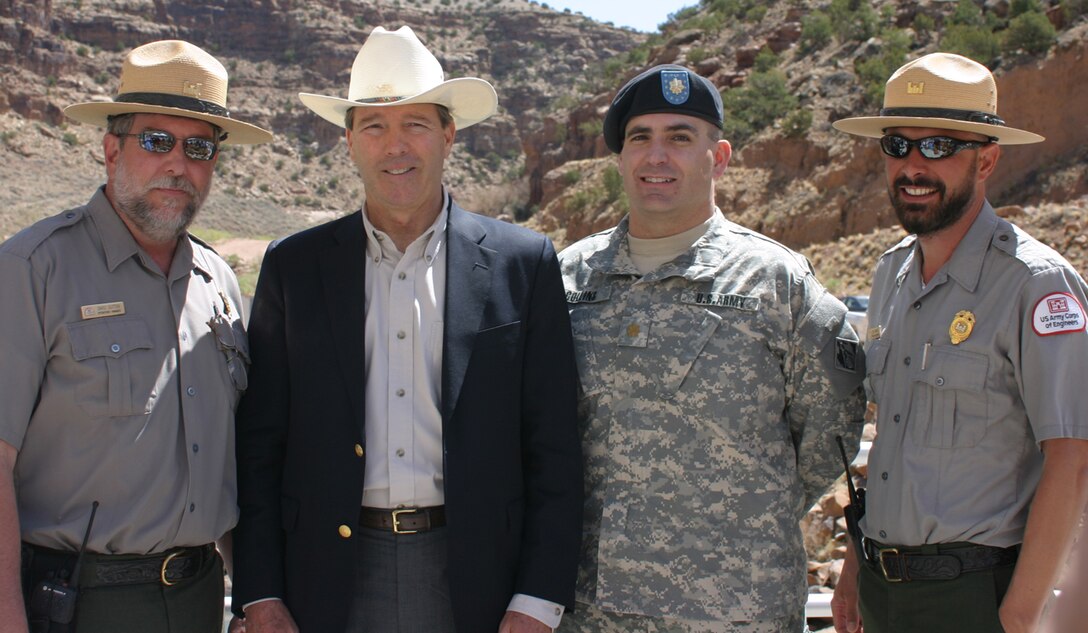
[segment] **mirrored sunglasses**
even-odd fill
[[[162,131],[145,131],[135,134],[116,134],[120,137],[137,137],[140,147],[146,151],[156,153],[169,153],[174,147],[178,140],[172,134]],[[183,152],[190,159],[201,161],[211,161],[215,156],[218,149],[218,142],[214,140],[195,137],[183,139]]]
[[[913,140],[897,135],[884,135],[880,141],[882,150],[885,154],[894,158],[904,158],[909,154],[911,147],[916,147],[924,158],[933,160],[946,158],[968,148],[977,148],[994,142],[965,141],[944,136],[934,136]]]

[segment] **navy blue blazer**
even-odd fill
[[[580,446],[576,423],[576,370],[566,302],[554,249],[547,238],[523,228],[467,212],[451,203],[447,227],[447,261],[441,401],[450,591],[457,631],[471,633],[496,631],[512,594],[523,593],[572,607],[581,533],[582,481]],[[234,532],[233,609],[264,597],[282,597],[303,633],[343,632],[354,591],[354,540],[339,535],[342,524],[356,532],[366,459],[357,455],[356,445],[364,445],[364,304],[365,236],[359,212],[272,243],[262,265],[249,325],[252,364],[248,390],[239,407],[236,426],[240,520]]]

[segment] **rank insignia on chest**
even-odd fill
[[[975,322],[975,317],[973,313],[965,310],[957,312],[949,328],[949,333],[952,344],[957,345],[966,340],[972,332]]]

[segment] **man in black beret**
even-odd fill
[[[856,335],[845,320],[846,308],[820,285],[805,258],[763,236],[728,221],[714,203],[714,180],[725,171],[732,150],[722,137],[723,107],[717,88],[709,81],[679,65],[655,66],[630,81],[617,94],[604,120],[604,136],[623,176],[630,212],[616,227],[580,241],[559,254],[580,369],[579,411],[586,480],[583,539],[575,609],[562,620],[561,632],[609,631],[799,633],[804,629],[806,559],[798,522],[842,468],[833,439],[838,434],[856,448],[864,412],[863,363]]]

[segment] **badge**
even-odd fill
[[[1085,316],[1083,308],[1074,296],[1063,292],[1057,292],[1046,296],[1038,301],[1033,311],[1032,326],[1037,335],[1044,336],[1083,331],[1085,330]]]
[[[868,328],[867,333],[867,340],[878,340],[882,337],[883,328],[878,325]]]
[[[82,319],[84,320],[104,317],[124,315],[126,311],[123,301],[113,302],[81,306],[80,310]]]
[[[957,312],[949,328],[949,333],[952,344],[957,345],[961,343],[969,337],[973,329],[975,322],[975,317],[972,312],[966,310]]]
[[[684,103],[690,98],[690,84],[689,75],[686,70],[662,70],[660,74],[662,86],[662,95],[667,102],[674,105],[679,105]]]
[[[858,365],[858,342],[840,338],[835,338],[835,369],[853,373],[857,371]]]
[[[229,318],[231,314],[231,306],[229,301],[227,297],[224,292],[220,290],[218,293],[223,302],[224,308],[224,314]]]

